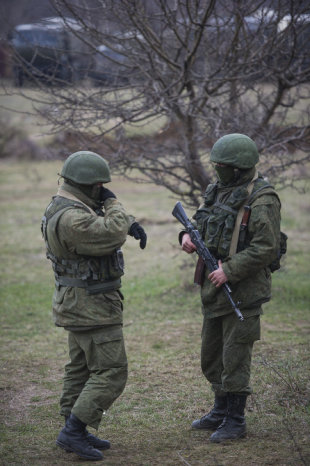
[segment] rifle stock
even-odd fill
[[[172,214],[184,227],[186,231],[190,236],[192,242],[196,247],[197,252],[200,258],[201,258],[210,272],[219,269],[217,261],[211,253],[205,244],[199,232],[190,221],[186,214],[181,202],[177,202],[172,212]],[[231,290],[228,284],[224,283],[222,286],[222,289],[237,316],[240,321],[245,320],[237,304],[233,300],[231,296]]]

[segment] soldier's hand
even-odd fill
[[[208,275],[208,278],[217,288],[221,286],[228,281],[227,277],[222,267],[222,261],[220,260],[219,259],[218,264],[219,268]]]
[[[101,186],[100,193],[100,201],[104,202],[106,199],[111,198],[116,198],[116,196],[113,192],[106,188],[102,187]]]
[[[196,251],[196,247],[192,242],[188,233],[184,233],[182,239],[182,250],[189,254],[194,253],[192,252]]]
[[[138,222],[134,222],[131,226],[128,233],[129,235],[134,237],[136,240],[140,240],[140,245],[139,245],[141,249],[144,249],[146,245],[147,241],[147,236],[143,228]]]

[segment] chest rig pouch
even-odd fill
[[[64,198],[60,196],[56,196],[46,209],[45,214],[42,219],[41,227],[42,235],[45,241],[47,258],[51,260],[54,273],[56,286],[64,286],[82,288],[86,289],[87,294],[93,294],[102,293],[115,290],[121,288],[121,282],[120,278],[124,273],[124,264],[123,255],[121,249],[116,249],[112,255],[99,257],[91,256],[86,256],[68,257],[68,252],[64,251],[56,233],[58,221],[63,213],[69,208],[81,208],[88,212],[90,212],[86,205]],[[99,216],[105,216],[101,210],[95,212]],[[48,227],[49,223],[51,226],[48,238]],[[52,252],[56,250],[56,255]]]
[[[230,188],[223,188],[219,187],[219,182],[208,186],[204,196],[204,205],[198,209],[194,217],[197,223],[198,229],[211,253],[218,259],[225,259],[229,254],[230,245],[235,224],[239,209],[244,203],[248,197],[248,191],[246,185]]]

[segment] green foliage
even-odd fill
[[[309,442],[310,404],[309,379],[309,311],[310,293],[308,282],[310,267],[307,258],[309,251],[309,216],[305,215],[307,204],[304,196],[291,192],[283,192],[283,230],[289,235],[288,252],[282,268],[273,275],[273,300],[265,306],[265,313],[262,319],[262,339],[254,348],[252,384],[255,392],[249,399],[247,409],[248,436],[244,441],[218,446],[208,442],[209,432],[191,432],[190,423],[209,409],[212,403],[212,394],[200,371],[200,332],[201,320],[199,291],[193,284],[194,258],[181,253],[177,242],[178,224],[172,220],[171,211],[174,203],[162,188],[133,184],[121,179],[114,179],[110,187],[145,227],[149,240],[147,248],[142,252],[133,238],[129,238],[125,246],[126,274],[123,281],[124,305],[124,328],[129,364],[129,379],[124,393],[104,416],[98,435],[111,440],[113,449],[105,453],[105,465],[247,465],[251,464],[306,465],[310,458]],[[53,465],[84,464],[73,454],[68,454],[55,447],[55,439],[63,421],[58,414],[58,401],[61,390],[63,367],[67,360],[66,332],[53,326],[51,314],[53,279],[50,265],[45,257],[44,245],[40,232],[40,218],[50,198],[55,193],[60,163],[1,164],[1,232],[0,243],[2,254],[0,273],[2,286],[0,291],[1,355],[1,458],[4,465]]]

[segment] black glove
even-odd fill
[[[140,248],[143,249],[145,248],[147,241],[147,236],[144,230],[139,224],[138,222],[134,222],[131,226],[128,233],[129,235],[134,237],[136,240],[140,240]]]
[[[100,189],[100,201],[104,202],[106,199],[111,198],[116,198],[116,196],[113,192],[106,188],[102,187]]]

